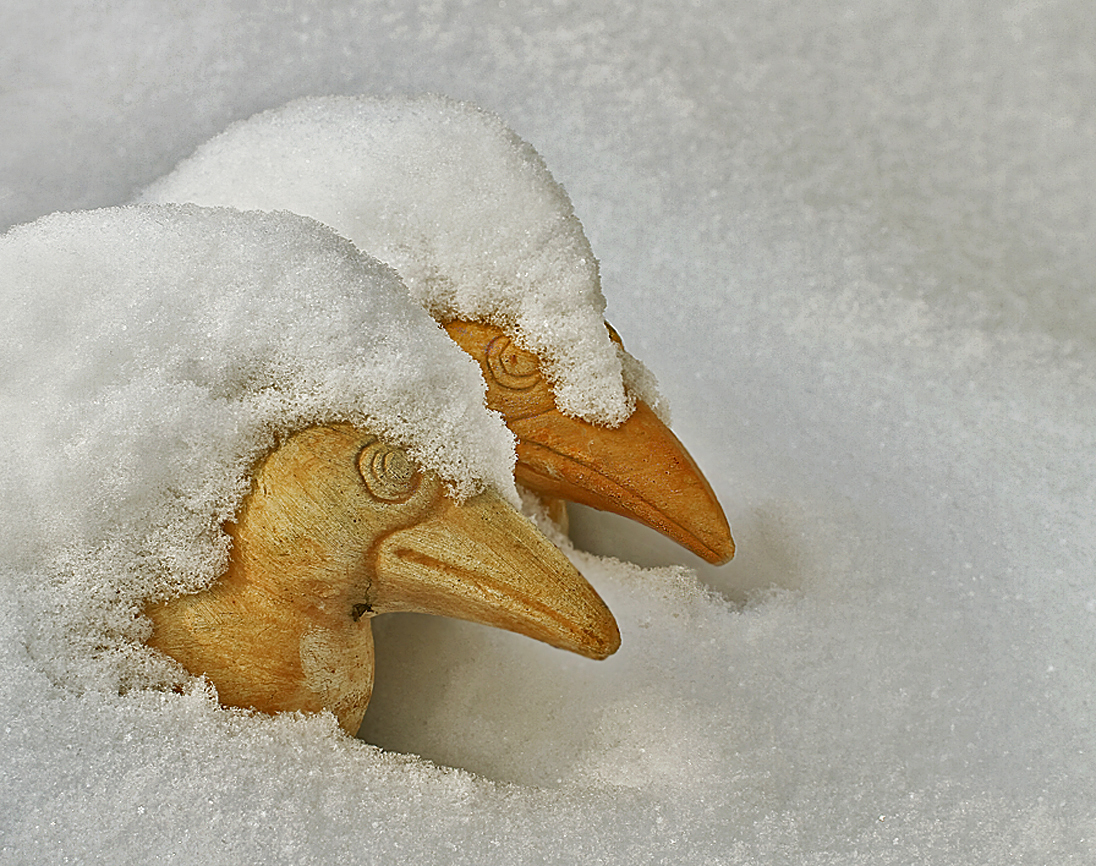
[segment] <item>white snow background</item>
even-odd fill
[[[623,520],[574,509],[576,548],[661,568],[639,568],[576,552],[576,561],[619,618],[624,646],[608,662],[592,663],[507,634],[432,617],[379,619],[377,689],[362,736],[384,750],[342,737],[331,718],[252,717],[217,709],[206,692],[75,690],[47,679],[28,649],[10,581],[0,595],[0,863],[225,863],[1090,863],[1096,860],[1096,787],[1091,692],[1096,676],[1096,24],[1087,2],[616,3],[287,3],[270,12],[245,2],[13,2],[0,9],[0,228],[49,213],[124,203],[231,122],[306,94],[438,92],[484,105],[535,146],[570,197],[599,260],[608,318],[661,382],[677,433],[706,471],[730,516],[740,550],[733,564],[715,569]]]

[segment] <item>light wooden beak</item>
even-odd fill
[[[516,480],[542,495],[562,498],[629,517],[667,536],[713,564],[723,564],[734,556],[734,545],[728,521],[708,481],[682,444],[645,404],[640,401],[632,417],[614,430],[565,416],[557,410],[548,383],[541,377],[539,359],[517,347],[497,327],[459,320],[445,326],[451,338],[480,363],[487,386],[487,406],[501,413],[517,439]]]
[[[649,407],[640,401],[631,417],[617,429],[600,428],[553,411],[518,420],[509,425],[518,439],[515,479],[544,495],[555,496],[634,519],[667,536],[712,564],[723,564],[734,556],[734,546],[728,522],[709,484],[686,450]]]
[[[227,572],[208,590],[150,605],[146,611],[154,626],[149,645],[173,657],[193,674],[209,676],[223,704],[267,712],[332,710],[347,733],[356,734],[372,693],[374,662],[370,617],[388,611],[417,611],[456,617],[508,629],[592,658],[604,658],[619,648],[620,638],[614,618],[598,595],[558,549],[496,495],[488,492],[459,505],[447,497],[437,476],[415,469],[403,452],[348,424],[308,428],[286,440],[255,469],[252,488],[229,531],[234,542]]]
[[[595,659],[602,659],[619,649],[620,635],[614,618],[597,593],[565,557],[524,518],[493,493],[485,493],[459,506],[448,499],[428,518],[388,536],[376,548],[376,574],[371,595],[374,612],[409,611],[447,616],[499,627]]]

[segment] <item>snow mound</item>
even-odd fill
[[[319,219],[399,271],[415,300],[441,321],[470,319],[494,323],[541,358],[560,410],[598,424],[617,425],[630,416],[637,395],[655,407],[661,402],[651,375],[609,339],[602,320],[605,307],[596,259],[565,191],[552,177],[538,153],[495,116],[475,106],[436,96],[380,98],[334,96],[302,99],[234,124],[142,194],[142,202],[180,201],[263,210],[289,210]]]
[[[489,483],[515,502],[512,438],[499,417],[483,408],[483,386],[478,369],[408,297],[397,275],[315,221],[289,213],[261,214],[189,206],[135,207],[49,216],[0,238],[4,339],[0,345],[0,407],[8,456],[0,483],[5,530],[0,555],[12,579],[26,581],[25,603],[47,609],[29,642],[53,665],[56,677],[108,689],[143,679],[137,668],[155,666],[153,655],[133,646],[147,635],[139,609],[147,599],[197,590],[222,573],[229,543],[221,524],[232,517],[248,489],[248,469],[283,436],[315,424],[343,420],[365,426],[407,449],[422,466],[437,471],[460,498]]]

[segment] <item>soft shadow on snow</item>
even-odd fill
[[[748,509],[738,508],[731,512],[732,529],[738,551],[734,560],[724,566],[713,566],[653,531],[621,516],[575,504],[568,504],[571,540],[578,549],[627,561],[643,567],[654,568],[678,565],[688,567],[706,585],[720,592],[730,601],[742,604],[775,588],[798,589],[802,586],[808,566],[807,551],[803,549],[802,533],[803,508],[791,502],[772,500]]]

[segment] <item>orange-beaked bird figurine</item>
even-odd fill
[[[617,428],[603,427],[560,413],[536,356],[524,350],[495,326],[454,320],[444,326],[455,342],[480,363],[487,386],[487,407],[499,411],[517,439],[515,480],[544,496],[561,498],[635,519],[665,535],[710,562],[721,563],[733,558],[734,547],[726,517],[705,477],[680,442],[644,401],[637,401],[634,412]],[[620,339],[610,327],[612,339]]]
[[[517,439],[517,481],[545,497],[567,499],[630,517],[658,531],[712,563],[726,563],[735,553],[730,527],[713,490],[688,452],[653,410],[639,362],[626,354],[618,336],[605,326],[597,262],[565,191],[551,176],[539,155],[493,115],[466,103],[428,96],[386,99],[331,97],[303,99],[238,123],[210,141],[142,195],[144,201],[182,201],[266,210],[288,210],[317,218],[399,272],[412,295],[481,366],[488,385],[487,406],[501,413]]]

